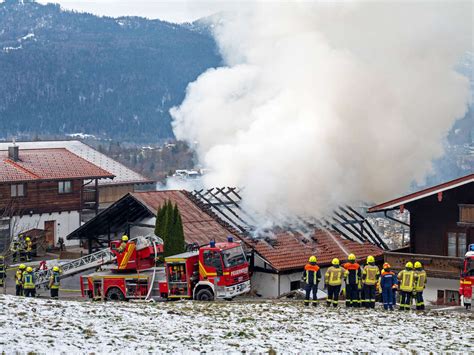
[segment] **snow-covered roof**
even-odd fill
[[[68,141],[49,141],[27,142],[17,142],[16,145],[18,145],[20,150],[20,155],[22,149],[37,149],[60,148],[64,148],[93,164],[109,172],[115,176],[114,180],[99,180],[99,185],[115,185],[128,184],[151,183],[152,181],[111,158],[101,153],[89,146],[77,140],[72,140]],[[9,146],[13,146],[11,142],[0,142],[0,151],[7,150]]]

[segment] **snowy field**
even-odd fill
[[[423,352],[427,351],[472,352],[474,348],[474,313],[451,312],[401,313],[378,310],[346,309],[327,309],[323,306],[305,308],[298,302],[272,301],[258,302],[245,302],[241,301],[204,303],[186,301],[154,303],[98,303],[17,298],[13,296],[0,296],[0,319],[2,330],[0,341],[0,350],[9,353],[17,352],[62,353],[149,353],[189,353],[210,352],[225,353],[234,352],[267,353],[272,349],[278,353],[343,352]]]

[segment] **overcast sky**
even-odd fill
[[[207,0],[37,0],[41,3],[59,3],[64,9],[71,9],[93,13],[99,15],[105,15],[114,17],[125,16],[140,16],[155,19],[155,18],[172,22],[181,22],[192,21],[205,16],[224,10],[228,10],[234,6],[236,6],[236,2],[225,0],[215,0],[211,1]]]

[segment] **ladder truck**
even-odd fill
[[[118,251],[119,241],[110,242],[110,252],[114,254],[116,263],[107,270],[100,271],[87,275],[81,276],[81,291],[83,297],[113,301],[121,301],[135,299],[155,300],[174,299],[192,299],[204,301],[210,301],[216,299],[231,299],[250,290],[250,279],[247,260],[240,242],[234,242],[231,236],[226,242],[218,243],[212,241],[207,245],[190,252],[183,253],[165,258],[165,263],[163,267],[155,267],[157,252],[163,250],[161,245],[153,245],[130,241],[123,252]]]
[[[465,306],[466,310],[470,309],[473,299],[474,275],[474,244],[470,244],[464,260],[462,266],[459,293],[461,297],[462,303]]]

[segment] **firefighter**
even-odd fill
[[[16,290],[16,296],[22,296],[23,294],[23,273],[25,272],[26,266],[23,264],[21,264],[16,272],[15,276]]]
[[[15,262],[19,260],[19,249],[18,242],[16,241],[12,241],[10,249],[12,253],[12,258],[14,263]]]
[[[119,253],[123,253],[126,249],[127,243],[129,239],[127,235],[123,235],[121,239],[122,241],[122,242],[119,247],[118,249]]]
[[[4,256],[0,255],[0,287],[2,287],[5,285],[6,273],[6,268]]]
[[[25,272],[23,274],[22,279],[24,296],[29,297],[35,297],[35,280],[33,272],[33,270],[31,267],[27,267]]]
[[[407,262],[404,270],[400,271],[397,277],[399,281],[399,286],[401,297],[399,310],[403,311],[404,310],[409,310],[411,302],[411,297],[414,287],[414,279],[413,262]]]
[[[59,297],[60,279],[60,270],[58,266],[54,266],[52,274],[50,278],[49,285],[51,298],[57,298]]]
[[[26,259],[26,245],[25,238],[23,234],[19,234],[17,244],[17,252],[19,255],[19,261],[25,261]]]
[[[397,278],[394,272],[391,271],[391,267],[388,263],[384,263],[383,268],[381,275],[380,282],[380,286],[382,291],[382,295],[383,305],[385,310],[392,310],[395,303],[394,294],[393,289],[396,288],[397,282]]]
[[[32,248],[33,244],[30,238],[28,237],[26,237],[25,240],[26,258],[27,261],[31,261],[32,253]]]
[[[377,281],[380,275],[379,268],[375,264],[375,258],[370,254],[367,258],[367,265],[363,268],[362,273],[363,295],[363,301],[362,299],[363,305],[367,308],[375,308],[375,303],[376,287]]]
[[[359,290],[358,290],[361,277],[361,270],[360,266],[356,261],[356,256],[353,254],[348,254],[348,263],[345,263],[343,266],[346,271],[345,275],[346,299],[346,307],[359,307],[360,305]]]
[[[416,261],[414,265],[415,270],[414,273],[414,288],[416,304],[416,310],[423,310],[425,309],[423,296],[423,292],[426,286],[427,277],[426,272],[423,267],[420,261]]]
[[[315,306],[317,306],[317,295],[318,285],[321,279],[321,272],[319,266],[316,264],[317,260],[316,256],[311,256],[308,261],[308,262],[305,266],[304,271],[302,276],[302,280],[306,283],[305,288],[305,292],[306,292],[304,304],[307,306],[311,303]],[[309,299],[312,292],[312,300]]]
[[[332,261],[332,266],[328,268],[325,274],[325,283],[328,289],[327,306],[330,307],[332,303],[333,307],[338,307],[338,300],[341,289],[342,281],[345,275],[345,269],[341,268],[340,265],[339,259],[335,258]]]

